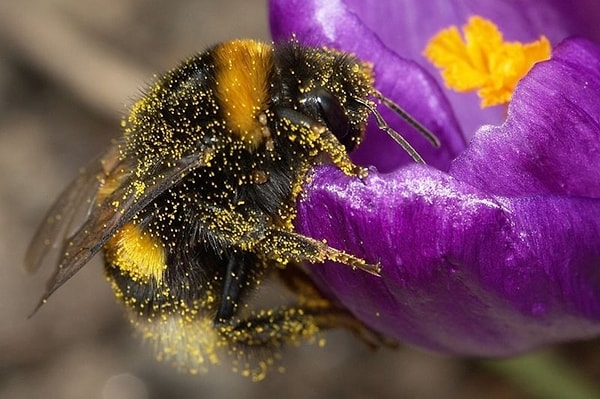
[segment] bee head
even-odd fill
[[[349,153],[360,143],[365,128],[369,110],[364,106],[373,90],[373,81],[371,68],[354,57],[337,51],[323,48],[306,48],[292,40],[288,45],[276,48],[274,58],[279,71],[282,88],[277,92],[284,93],[284,97],[276,99],[286,106],[296,110],[328,128],[344,146]]]

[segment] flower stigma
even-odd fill
[[[429,41],[423,53],[426,58],[436,67],[440,69],[445,85],[449,88],[461,93],[475,91],[481,99],[482,108],[508,103],[519,80],[528,73],[535,63],[549,59],[551,55],[551,46],[549,40],[543,35],[536,41],[528,43],[514,42],[506,42],[497,26],[492,22],[479,16],[469,17],[468,23],[462,27],[464,39],[455,25],[441,31]]]

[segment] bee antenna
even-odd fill
[[[400,134],[389,126],[378,111],[369,103],[360,99],[355,99],[355,101],[367,108],[375,118],[379,128],[385,132],[397,143],[412,157],[415,162],[423,164],[426,162],[423,159],[407,140]]]
[[[439,148],[441,144],[437,136],[419,122],[401,107],[388,98],[384,96],[378,91],[373,92],[374,97],[380,101],[389,109],[399,116],[429,141],[435,148]],[[423,159],[414,148],[406,140],[403,136],[389,126],[378,111],[370,104],[366,100],[354,99],[369,110],[375,118],[379,128],[384,131],[406,151],[413,159],[416,163],[425,163]]]
[[[403,119],[412,127],[417,131],[431,143],[435,148],[439,148],[441,145],[440,141],[436,135],[414,118],[406,111],[399,105],[394,102],[390,99],[384,96],[378,91],[375,90],[373,94],[375,98],[382,102],[387,108],[391,110]]]

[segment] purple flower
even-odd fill
[[[400,58],[342,2],[316,1],[301,2],[271,0],[271,20],[276,40],[295,32],[300,41],[328,45],[356,53],[359,57],[374,63],[378,89],[399,103],[442,137],[443,151],[418,147],[429,166],[410,164],[395,153],[388,157],[389,146],[375,129],[368,131],[366,144],[356,161],[375,166],[365,181],[350,178],[332,166],[318,167],[305,189],[306,195],[299,203],[297,230],[372,262],[381,261],[383,276],[378,278],[333,264],[311,266],[311,274],[320,286],[370,327],[396,339],[432,350],[463,355],[500,356],[517,353],[548,343],[600,335],[600,47],[585,39],[569,39],[555,48],[551,60],[537,64],[516,88],[503,125],[480,127],[466,148],[451,106],[434,80],[417,63]],[[546,32],[532,10],[527,19],[536,39],[543,32],[553,43],[569,32],[569,25]],[[403,16],[419,34],[414,8],[404,7]],[[380,24],[394,27],[394,12]],[[410,29],[404,26],[395,40],[409,35]],[[546,16],[555,2],[546,1]],[[397,130],[406,131],[400,124],[392,124]],[[408,137],[413,144],[421,139]],[[511,28],[504,26],[506,36]]]
[[[294,32],[303,43],[323,44],[354,52],[362,58],[374,62],[378,68],[378,82],[395,93],[393,99],[408,108],[414,101],[415,83],[410,81],[394,83],[382,80],[388,77],[394,80],[406,75],[403,69],[397,66],[390,70],[389,52],[414,62],[429,72],[431,77],[443,87],[438,71],[426,60],[422,53],[428,41],[440,30],[451,25],[462,26],[471,15],[479,15],[494,22],[505,35],[507,40],[526,42],[537,40],[543,33],[554,46],[569,36],[581,35],[600,41],[600,2],[593,0],[547,0],[475,1],[453,0],[380,0],[375,6],[370,2],[358,0],[270,0],[270,20],[273,37],[277,40],[289,37]],[[465,137],[470,138],[483,123],[502,123],[506,111],[501,107],[480,110],[478,97],[445,91],[444,95],[448,98]],[[408,74],[411,79],[423,79],[412,74]],[[428,123],[431,116],[421,120]],[[441,115],[436,117],[446,123]],[[447,113],[446,109],[437,111]]]

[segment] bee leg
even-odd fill
[[[376,349],[382,346],[396,347],[396,343],[382,335],[370,329],[348,312],[336,306],[311,308],[312,307],[294,307],[265,310],[258,312],[251,316],[232,325],[226,326],[220,326],[220,333],[227,337],[227,341],[243,347],[272,348],[278,348],[285,344],[297,343],[303,340],[313,339],[317,333],[323,330],[334,328],[345,328],[349,330],[371,349]]]
[[[339,306],[324,296],[302,268],[297,263],[290,263],[284,268],[274,268],[276,275],[296,296],[298,300],[296,305],[289,307],[257,311],[240,320],[230,319],[216,325],[222,335],[237,348],[249,347],[264,348],[277,348],[286,343],[296,343],[303,339],[312,339],[319,331],[334,328],[344,328],[350,331],[371,349],[375,349],[382,346],[391,347],[396,347],[396,343],[383,335],[371,329],[355,317],[347,310]]]
[[[201,213],[203,218],[202,222],[207,226],[207,230],[220,228],[219,232],[220,236],[235,244],[239,247],[263,254],[269,259],[285,264],[289,262],[299,262],[322,263],[326,261],[331,261],[350,266],[354,269],[359,269],[380,277],[381,268],[379,264],[371,264],[360,258],[329,246],[324,242],[305,236],[283,228],[274,227],[259,217],[249,219],[235,210],[230,210],[205,208],[207,209]],[[238,227],[229,231],[223,227]],[[215,227],[213,221],[219,221],[220,225]],[[245,231],[240,235],[238,230]]]
[[[370,350],[375,350],[383,346],[394,349],[398,347],[398,343],[394,340],[378,332],[371,329],[364,324],[347,311],[334,307],[323,309],[313,315],[314,319],[320,329],[344,328],[350,331],[356,337],[364,343]]]
[[[312,263],[322,263],[326,261],[332,261],[365,271],[376,276],[381,276],[381,265],[368,263],[364,260],[340,250],[330,247],[324,242],[293,232],[281,229],[274,228],[270,228],[266,233],[264,238],[257,244],[262,252],[268,257],[281,263],[297,262],[298,263],[305,261]]]
[[[320,145],[323,152],[327,153],[332,163],[342,170],[348,177],[357,177],[364,180],[368,175],[368,169],[354,164],[350,159],[349,156],[344,147],[340,146],[338,140],[332,132],[326,129],[319,132],[320,134]]]
[[[326,126],[315,119],[301,112],[295,110],[283,108],[279,108],[276,112],[279,118],[303,127],[308,130],[309,134],[299,136],[299,140],[305,140],[304,144],[308,147],[317,147],[320,152],[328,155],[331,161],[344,172],[347,176],[357,176],[364,179],[368,173],[368,169],[353,164],[349,157],[346,146],[341,143],[339,138]],[[319,99],[324,101],[323,92],[319,93],[312,92],[307,94],[304,102],[306,106],[316,111],[314,107],[322,108],[322,104],[319,104]],[[349,125],[343,126],[343,124],[337,126],[338,130],[350,129]],[[335,115],[331,115],[332,121],[339,123],[338,119]],[[344,112],[342,109],[333,113]],[[324,97],[331,97],[329,94]],[[331,107],[334,103],[329,104]],[[312,97],[312,100],[307,100]]]
[[[278,278],[297,296],[300,306],[315,317],[317,321],[317,325],[322,329],[337,328],[346,328],[370,348],[375,349],[382,346],[396,348],[398,343],[373,330],[357,319],[348,311],[343,309],[326,297],[323,294],[299,264],[291,263],[284,269],[277,269]]]
[[[248,258],[249,254],[242,252],[237,252],[230,256],[227,264],[226,271],[224,276],[223,289],[221,294],[221,298],[214,321],[215,325],[227,323],[232,319],[244,290],[248,285],[248,270],[249,272],[248,262],[256,263],[256,259],[250,260]]]

